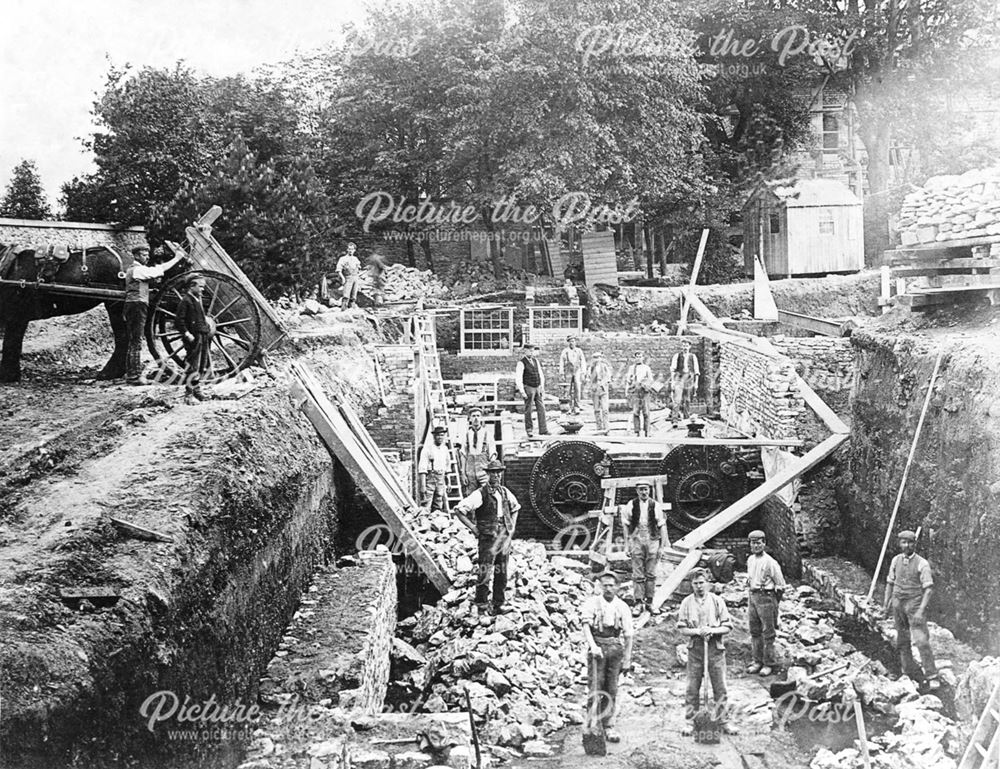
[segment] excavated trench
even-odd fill
[[[281,648],[295,648],[284,634],[318,574],[351,551],[358,534],[378,520],[287,398],[287,381],[280,379],[239,400],[184,407],[168,388],[152,388],[140,398],[117,388],[97,388],[107,418],[91,408],[84,420],[27,436],[3,456],[0,556],[0,663],[4,708],[0,735],[5,766],[236,766],[248,739],[179,744],[138,716],[147,697],[166,690],[195,701],[256,702],[263,672]],[[944,373],[935,393],[897,527],[923,527],[921,550],[935,564],[939,586],[931,617],[982,649],[999,650],[1000,588],[993,563],[1000,536],[1000,461],[997,440],[1000,415],[1000,368],[995,335],[975,330],[989,321],[976,315],[973,332],[949,333],[934,325],[910,328],[894,317],[873,322],[853,335],[856,366],[849,405],[852,440],[826,472],[809,476],[823,517],[830,518],[829,499],[834,494],[841,525],[830,529],[829,549],[873,569],[935,353],[947,351]],[[359,345],[379,337],[360,320],[301,351],[361,409],[371,403],[375,375]],[[31,377],[27,383],[2,394],[0,413],[27,426],[21,406],[70,408],[91,403],[83,384],[70,383],[57,393]],[[121,597],[110,606],[65,604],[59,589],[112,587]],[[400,617],[432,598],[420,579],[404,573],[397,584]],[[867,628],[844,621],[843,635],[869,656],[886,657],[885,643]],[[133,540],[110,526],[102,512],[167,534],[172,542]],[[813,740],[837,750],[851,737],[810,725],[795,725],[802,746]],[[809,518],[812,505],[805,504],[799,516]]]

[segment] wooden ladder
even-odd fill
[[[456,428],[447,404],[437,344],[435,323],[433,315],[414,315],[414,330],[415,342],[420,348],[421,371],[426,383],[433,426],[443,425],[448,431],[447,443],[449,456],[449,469],[446,475],[446,501],[449,509],[463,498],[457,453],[454,444]]]
[[[998,681],[992,692],[980,717],[969,744],[959,764],[958,769],[997,769],[1000,765],[1000,681]]]

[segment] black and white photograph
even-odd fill
[[[0,97],[0,769],[1000,769],[1000,0],[44,0],[5,6]]]

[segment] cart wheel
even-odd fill
[[[241,285],[233,278],[220,272],[199,270],[185,273],[169,280],[161,287],[151,305],[146,330],[147,343],[153,356],[159,360],[167,358],[182,370],[187,368],[187,355],[181,336],[175,325],[176,312],[188,281],[197,274],[207,281],[201,300],[207,317],[215,322],[216,331],[210,344],[211,369],[202,377],[204,382],[220,381],[233,375],[254,362],[260,356],[260,314],[257,305]]]

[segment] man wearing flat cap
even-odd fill
[[[650,397],[655,388],[652,369],[645,363],[645,355],[640,351],[635,351],[632,362],[627,371],[625,387],[625,395],[632,409],[633,428],[636,436],[644,435],[648,437],[649,433],[650,413]]]
[[[186,257],[181,251],[170,260],[154,266],[148,266],[149,248],[143,244],[132,249],[133,263],[125,271],[125,297],[123,313],[126,325],[127,345],[126,381],[130,384],[141,385],[141,350],[148,311],[150,283],[159,278]],[[157,248],[158,255],[162,254],[162,248]]]
[[[758,673],[765,677],[771,675],[776,664],[774,652],[779,603],[786,585],[780,566],[774,558],[765,552],[766,534],[760,530],[753,530],[748,536],[750,552],[747,563],[749,595],[748,602],[748,617],[753,661],[747,668],[748,673]]]
[[[651,486],[647,481],[636,484],[636,498],[618,508],[623,529],[627,535],[628,551],[631,558],[634,600],[633,612],[637,617],[644,609],[651,611],[656,587],[656,566],[660,551],[669,547],[668,531],[663,505],[650,497]]]
[[[577,340],[575,336],[568,336],[567,341],[567,347],[562,350],[559,363],[560,375],[565,378],[568,386],[569,408],[569,413],[575,415],[580,413],[580,400],[582,393],[584,377],[586,370],[586,358],[584,353],[577,345]]]
[[[503,612],[509,558],[520,505],[512,492],[500,483],[505,467],[501,461],[494,460],[485,467],[487,482],[458,503],[455,508],[455,514],[461,516],[465,524],[476,533],[478,541],[478,559],[477,582],[474,601],[480,611],[498,614]],[[490,586],[492,576],[492,604],[488,606],[490,599]],[[466,516],[472,515],[475,520],[474,525]]]
[[[517,363],[515,373],[515,387],[524,400],[524,423],[527,436],[532,438],[533,432],[532,408],[537,411],[540,435],[550,435],[547,426],[544,402],[545,376],[540,363],[537,358],[538,345],[529,343],[524,345],[525,356]]]
[[[926,610],[933,591],[933,580],[930,565],[927,560],[915,553],[916,534],[905,529],[897,535],[901,552],[894,557],[890,565],[886,586],[884,607],[887,614],[891,611],[896,631],[896,644],[903,673],[919,683],[925,678],[933,689],[939,686],[936,664],[930,644],[926,616]],[[916,643],[923,667],[922,674],[912,655],[911,643]]]
[[[450,467],[450,456],[446,440],[448,433],[447,427],[437,426],[432,429],[433,443],[425,447],[421,453],[418,465],[418,490],[421,504],[429,507],[431,511],[445,509],[447,488],[446,483],[447,473]]]
[[[630,669],[634,636],[634,625],[627,606],[617,595],[618,579],[615,573],[609,570],[599,574],[600,594],[589,597],[580,609],[588,663],[588,713],[595,710],[603,724],[607,741],[615,743],[622,738],[613,730],[619,674]]]
[[[483,409],[474,406],[469,413],[469,423],[462,443],[463,465],[463,487],[466,494],[470,493],[487,482],[486,466],[498,457],[496,443],[492,425],[486,425],[483,421]]]

